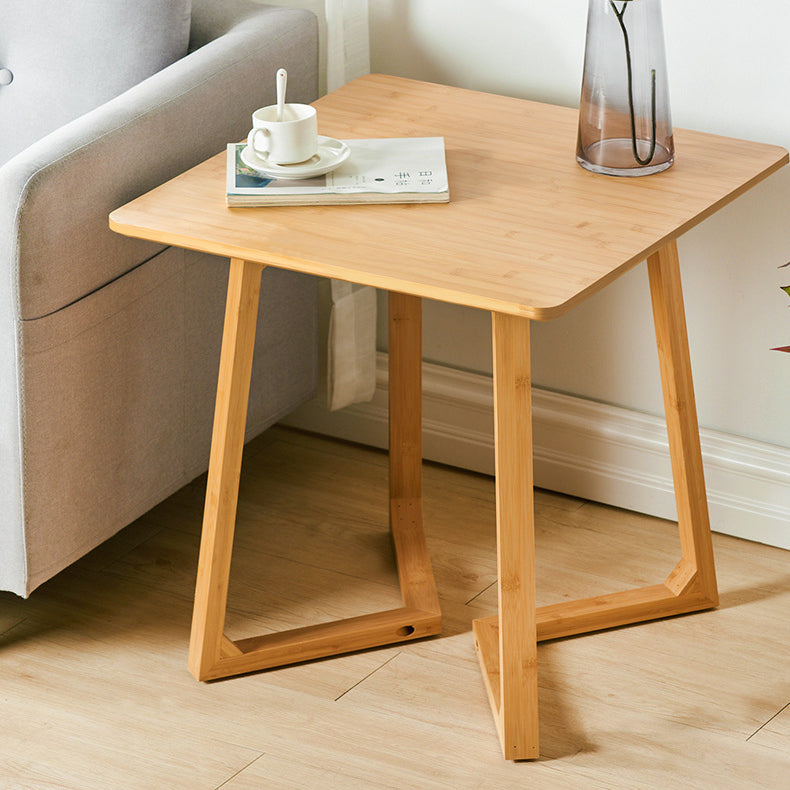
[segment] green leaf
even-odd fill
[[[779,347],[771,349],[772,350],[781,351],[790,353],[790,346],[786,346],[784,347]]]
[[[790,285],[787,286],[781,287],[780,287],[789,297],[790,295]]]

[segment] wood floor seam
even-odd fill
[[[3,638],[15,629],[27,622],[29,618],[22,618],[9,627],[0,632],[0,638]]]
[[[746,739],[747,742],[753,738],[787,709],[790,708],[790,702],[786,704],[765,722]]]
[[[401,653],[399,652],[392,656],[379,666],[374,669],[357,682],[347,689],[333,701],[337,702],[348,693],[359,686],[385,666],[401,655]]]
[[[214,788],[214,790],[220,790],[249,768],[253,765],[265,755],[265,752],[261,752],[248,763],[229,777],[219,785]]]
[[[496,580],[495,580],[481,590],[475,595],[467,601],[463,605],[468,606],[477,599],[483,595],[489,590],[496,585]]]

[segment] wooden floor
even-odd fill
[[[541,761],[504,763],[472,644],[471,619],[495,612],[494,488],[491,478],[425,465],[425,522],[445,619],[444,633],[434,639],[201,685],[186,672],[186,654],[205,479],[197,480],[25,600],[0,593],[0,789],[127,790],[158,788],[193,790],[313,790],[403,788],[503,789],[786,788],[790,786],[790,553],[722,536],[714,536],[722,605],[714,611],[540,644]],[[275,428],[249,446],[245,460],[228,621],[229,636],[236,638],[400,605],[387,524],[386,456],[375,451]],[[538,589],[540,604],[662,581],[680,554],[674,524],[546,492],[538,492]]]

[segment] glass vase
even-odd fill
[[[597,173],[620,176],[635,176],[653,174],[669,168],[675,160],[664,45],[661,0],[589,0],[586,44],[578,129],[577,160],[582,167]]]

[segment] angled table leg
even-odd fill
[[[692,378],[683,298],[676,241],[672,241],[647,260],[660,367],[680,533],[682,559],[664,583],[678,598],[700,603],[696,608],[714,607],[718,602],[718,595],[695,400]]]
[[[494,314],[493,324],[499,614],[474,621],[476,646],[505,757],[512,759],[538,757],[536,642],[716,607],[718,597],[677,250],[675,242],[670,242],[647,260],[678,516],[682,557],[661,584],[534,608],[534,533],[532,491],[532,452],[530,406],[529,336],[527,319]]]
[[[391,442],[390,525],[396,554],[403,604],[400,608],[234,641],[224,634],[226,608],[261,277],[262,265],[235,259],[231,261],[217,397],[188,663],[190,671],[198,680],[209,680],[419,638],[440,632],[441,614],[422,525],[421,372],[420,299],[397,294],[392,295],[391,338]]]
[[[212,441],[194,606],[188,665],[191,673],[198,679],[205,679],[221,661],[225,654],[239,652],[223,635],[235,523],[258,308],[262,265],[232,258],[230,266]]]

